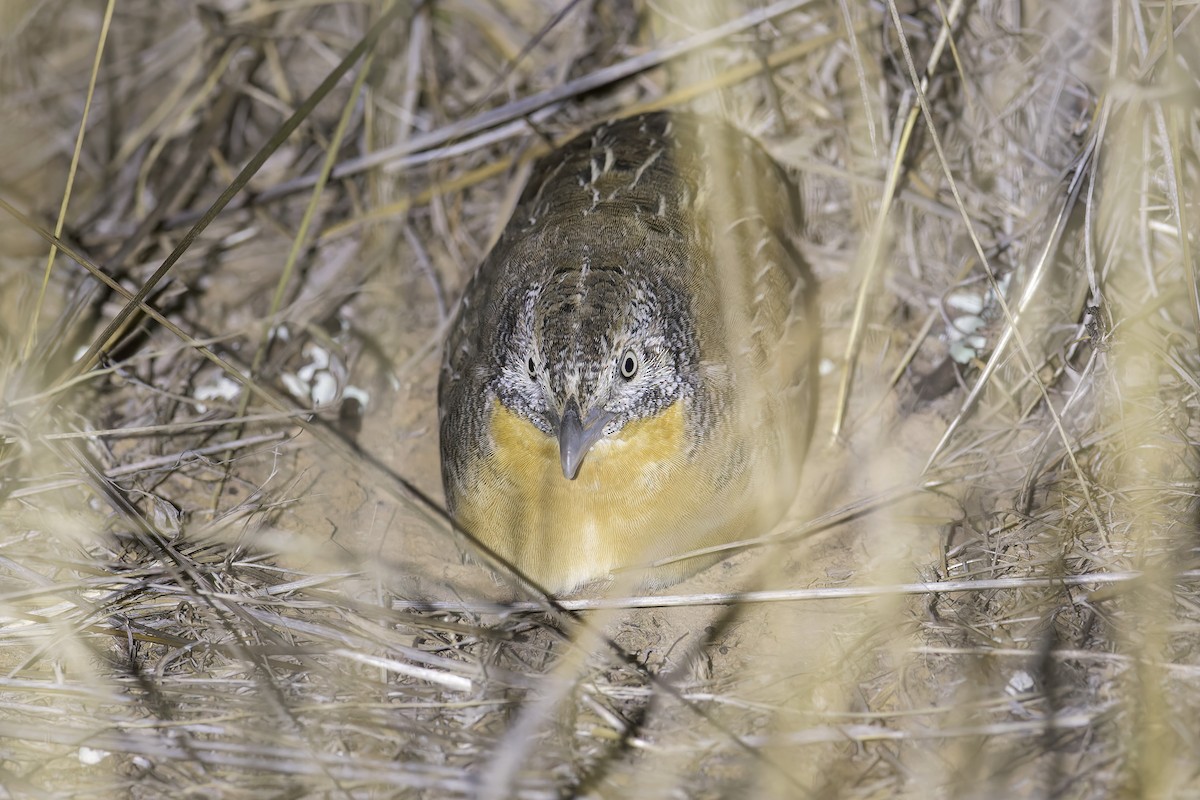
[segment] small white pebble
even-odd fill
[[[947,334],[953,339],[961,339],[974,333],[985,325],[984,321],[981,317],[972,315],[963,315],[952,320],[952,324]]]
[[[975,357],[976,351],[971,347],[961,341],[951,341],[948,345],[949,354],[954,361],[961,364],[967,364]]]
[[[826,376],[832,374],[835,369],[835,364],[831,359],[823,358],[819,364],[819,372],[821,376]]]
[[[318,369],[325,369],[329,367],[331,362],[331,356],[328,350],[316,344],[310,343],[305,346],[304,350],[305,354],[309,356]]]
[[[240,384],[225,376],[219,376],[211,383],[197,387],[195,394],[197,400],[208,400],[219,399],[229,401],[239,396],[241,389]]]
[[[978,314],[982,312],[984,305],[984,299],[979,293],[958,290],[947,295],[945,299],[945,304],[950,308],[970,314]]]
[[[281,380],[288,392],[295,398],[305,400],[309,399],[309,384],[293,373],[282,373]]]
[[[311,393],[314,404],[318,406],[324,406],[329,404],[336,399],[338,390],[337,382],[333,375],[326,371],[322,371],[315,375],[312,385]]]
[[[1007,684],[1005,691],[1011,695],[1017,695],[1031,691],[1035,685],[1033,678],[1025,670],[1021,670],[1014,673]]]
[[[107,751],[90,748],[91,747],[81,746],[78,751],[78,758],[80,763],[85,766],[90,766],[98,764],[111,754]]]
[[[343,392],[343,396],[348,399],[355,399],[364,409],[368,407],[370,401],[370,397],[368,392],[356,386],[347,386]]]
[[[305,381],[312,381],[317,372],[327,369],[330,364],[330,355],[328,351],[321,347],[311,344],[305,344],[304,353],[311,361],[297,370],[298,377]]]

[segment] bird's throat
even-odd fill
[[[613,435],[603,437],[590,448],[574,481],[566,479],[562,474],[558,439],[542,432],[523,417],[509,410],[497,400],[493,405],[492,433],[494,466],[510,477],[514,485],[531,500],[552,504],[560,498],[572,498],[575,503],[582,494],[634,492],[637,497],[654,490],[656,483],[672,465],[682,465],[685,453],[684,411],[682,402],[676,402],[657,415],[632,422]]]

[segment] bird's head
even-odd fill
[[[502,404],[544,433],[557,439],[563,476],[574,481],[595,444],[617,434],[633,421],[654,417],[693,391],[699,358],[686,301],[680,292],[669,286],[652,286],[629,275],[625,269],[562,270],[547,281],[530,284],[510,295],[499,340],[495,393]]]

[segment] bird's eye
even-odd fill
[[[527,365],[528,373],[531,379],[537,379],[537,367],[536,362],[533,356],[528,357]]]
[[[627,380],[631,380],[637,373],[639,366],[638,358],[632,349],[626,349],[621,357],[620,366],[620,372],[622,377]]]

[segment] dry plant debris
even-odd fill
[[[1195,5],[1085,2],[750,2],[486,0],[184,3],[9,0],[0,10],[0,797],[1090,797],[1200,796],[1200,562],[1197,557],[1200,360],[1196,227],[1200,26]],[[730,559],[657,597],[544,600],[474,564],[440,512],[434,390],[441,337],[461,287],[505,221],[534,156],[601,118],[663,106],[723,114],[760,137],[802,184],[807,254],[822,278],[825,355],[821,433],[795,512],[779,530],[734,547]]]

